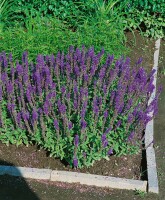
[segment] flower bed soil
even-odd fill
[[[65,165],[67,164],[57,159],[49,157],[49,153],[42,149],[39,149],[36,145],[32,146],[30,145],[27,147],[23,145],[17,147],[13,145],[6,146],[5,144],[0,143],[0,165],[6,165],[6,162],[13,166],[30,167],[41,168],[45,168],[55,170],[77,171],[79,172],[95,174],[99,175],[112,176],[127,178],[132,179],[142,179],[141,174],[143,170],[145,161],[144,154],[140,153],[136,155],[117,157],[112,155],[109,161],[103,159],[100,161],[95,162],[93,166],[89,168],[78,169],[70,169],[70,167]],[[127,46],[131,48],[131,52],[129,54],[133,66],[139,57],[143,57],[143,61],[142,65],[147,71],[151,71],[153,65],[154,45],[154,41],[149,41],[139,35],[138,32],[135,32],[136,40],[136,46],[133,45],[134,38],[132,33],[128,32],[126,35],[128,39]]]

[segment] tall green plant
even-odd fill
[[[11,8],[13,1],[14,0],[7,0],[9,1],[5,0],[1,0],[0,3],[0,34],[2,31],[4,26],[4,22],[8,19],[9,16],[13,11]]]

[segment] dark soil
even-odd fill
[[[127,41],[127,48],[128,46],[131,50],[128,55],[131,59],[131,65],[134,66],[135,62],[140,58],[144,59],[143,60],[142,64],[141,64],[145,69],[148,73],[152,70],[153,64],[153,58],[155,46],[155,40],[144,37],[141,36],[138,32],[139,31],[135,31],[134,34],[134,36],[132,32],[130,32],[126,33]]]
[[[92,167],[79,170],[80,169],[72,169],[68,166],[66,166],[64,162],[62,162],[58,159],[53,158],[49,157],[49,153],[42,149],[38,149],[37,146],[29,146],[27,147],[23,145],[17,147],[13,145],[6,146],[5,144],[0,143],[0,164],[5,166],[7,161],[13,164],[10,164],[16,166],[29,167],[44,168],[56,170],[60,170],[75,171],[94,174],[100,175],[111,176],[121,177],[133,179],[141,179],[141,169],[143,169],[142,163],[145,163],[144,159],[142,159],[142,155],[141,151],[138,155],[124,156],[120,157],[111,156],[109,161],[102,159],[101,161],[97,161]],[[136,44],[134,43],[135,41],[133,34],[128,32],[126,35],[128,39],[127,45],[131,48],[131,52],[128,56],[132,59],[131,60],[132,65],[134,65],[138,59],[138,58],[142,57],[143,59],[142,67],[143,65],[147,70],[151,71],[153,64],[154,42],[141,37],[137,32],[135,32],[136,40]]]

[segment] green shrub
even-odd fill
[[[41,53],[45,55],[54,53],[60,50],[66,52],[69,46],[73,45],[76,47],[81,47],[84,43],[87,47],[91,46],[95,46],[96,51],[104,47],[106,52],[115,53],[117,58],[118,57],[123,54],[126,55],[128,52],[127,48],[125,47],[124,34],[122,30],[118,30],[118,27],[112,23],[108,25],[104,24],[98,24],[84,23],[83,26],[79,27],[76,32],[75,32],[70,29],[65,25],[58,20],[54,18],[45,18],[38,17],[34,18],[29,16],[29,20],[25,20],[25,28],[21,27],[18,25],[15,27],[11,27],[7,29],[1,34],[0,51],[6,51],[6,53],[12,53],[15,60],[20,59],[23,51],[29,51],[29,59],[34,61],[37,54]]]
[[[126,28],[128,27],[136,29],[138,28],[144,36],[156,38],[161,38],[165,36],[165,0],[154,0],[156,1],[150,0],[145,0],[147,1],[141,0],[134,0],[132,1],[128,0],[124,0],[126,1],[121,1],[116,5],[119,6],[125,2],[124,15],[125,16],[124,23],[126,24]]]
[[[158,89],[158,93],[148,106],[148,100],[155,88],[153,83],[156,70],[152,70],[148,76],[145,71],[141,66],[141,59],[139,59],[134,67],[130,67],[130,59],[121,58],[115,61],[113,55],[107,55],[103,63],[101,58],[105,55],[104,48],[96,55],[93,47],[87,50],[84,46],[80,49],[71,46],[66,54],[59,52],[55,55],[48,56],[38,55],[36,59],[36,64],[29,63],[27,52],[23,54],[21,63],[13,63],[11,53],[8,58],[4,52],[0,53],[0,133],[0,140],[4,143],[20,144],[23,143],[27,144],[32,141],[49,151],[52,156],[63,159],[72,167],[76,167],[91,166],[96,161],[104,158],[108,159],[111,154],[119,155],[134,154],[139,151],[143,140],[142,134],[148,122],[156,115],[158,107],[157,104],[161,88]]]

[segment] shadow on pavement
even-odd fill
[[[27,183],[24,178],[20,177],[12,176],[5,174],[7,175],[0,175],[0,200],[39,200],[39,199],[35,193],[30,189],[28,184]],[[3,165],[8,166],[13,166],[12,164],[7,162],[3,162]]]

